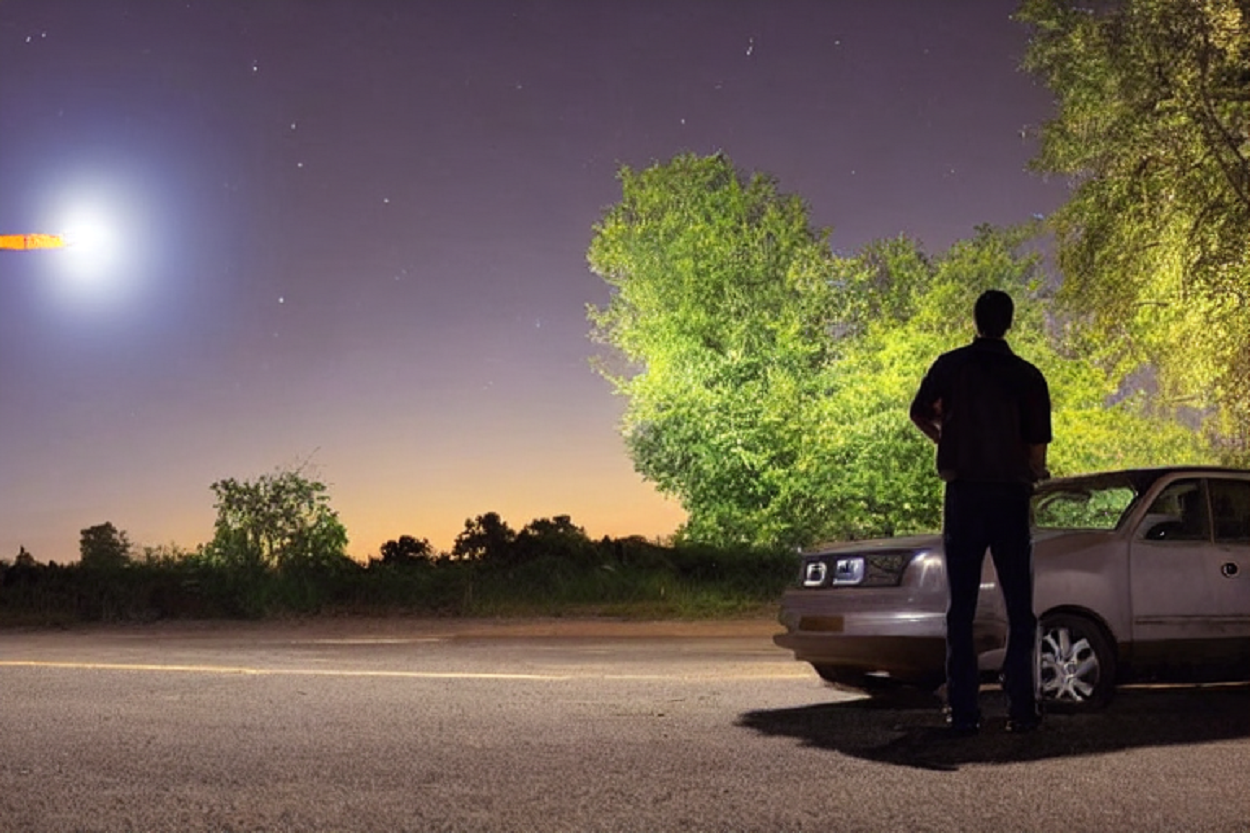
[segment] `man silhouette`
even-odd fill
[[[1008,732],[1028,732],[1040,725],[1035,676],[1036,618],[1033,609],[1032,550],[1029,513],[1033,482],[1046,478],[1046,447],[1052,439],[1048,385],[1040,370],[1013,353],[1004,338],[1014,315],[1013,299],[1003,291],[987,290],[977,299],[973,313],[978,335],[972,343],[941,355],[928,370],[910,407],[910,418],[937,446],[937,470],[946,483],[943,513],[943,535],[949,598],[947,614],[946,665],[950,731],[958,735],[975,734],[980,728],[978,660],[973,641],[973,625],[984,555],[990,549],[1007,611],[1010,634],[1002,672],[1009,703]]]

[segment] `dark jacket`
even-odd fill
[[[911,405],[912,419],[941,424],[941,436],[937,452],[937,466],[940,476],[947,481],[1031,483],[1035,479],[1029,464],[1029,446],[1052,441],[1049,390],[1044,376],[1035,366],[1014,354],[1005,340],[978,337],[970,344],[941,355],[928,370]]]

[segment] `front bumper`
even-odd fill
[[[863,672],[882,673],[902,679],[925,678],[943,674],[945,658],[945,622],[943,613],[905,614],[858,614],[835,615],[810,614],[798,616],[786,632],[774,636],[774,643],[793,652],[796,659],[814,664]]]
[[[780,621],[787,631],[774,636],[774,644],[793,652],[798,661],[860,673],[878,673],[905,681],[942,678],[945,671],[945,594],[906,593],[894,588],[831,590],[790,590],[782,599]],[[974,624],[974,641],[984,669],[1001,663],[1000,649],[1005,645],[1005,629],[1002,623],[979,615]]]

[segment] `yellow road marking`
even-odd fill
[[[455,679],[505,679],[550,681],[571,679],[570,675],[557,675],[475,672],[433,672],[333,669],[270,669],[240,666],[140,664],[54,661],[0,661],[0,667],[19,667],[52,669],[192,673],[259,676],[321,676]]]
[[[362,638],[330,638],[303,640],[292,640],[292,644],[314,644],[355,646],[356,645],[389,645],[445,642],[442,637],[413,638],[364,637]]]
[[[584,678],[628,681],[690,679],[757,679],[764,677],[803,679],[812,676],[805,668],[797,667],[779,673],[775,671],[750,673],[736,672],[729,673],[639,674],[593,673],[549,674],[529,673],[408,671],[290,668],[260,668],[245,666],[120,663],[22,660],[0,660],[0,668],[26,668],[66,670],[153,672],[250,676],[292,676],[370,678],[500,680],[555,682]]]

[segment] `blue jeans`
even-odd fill
[[[1024,721],[1036,719],[1035,658],[1037,621],[1033,609],[1032,545],[1029,518],[1030,485],[1024,484],[953,481],[946,485],[944,508],[944,543],[949,599],[947,613],[947,697],[954,723],[980,722],[978,697],[980,678],[972,631],[985,552],[990,549],[1008,616],[1009,634],[1003,672],[1011,719]]]

